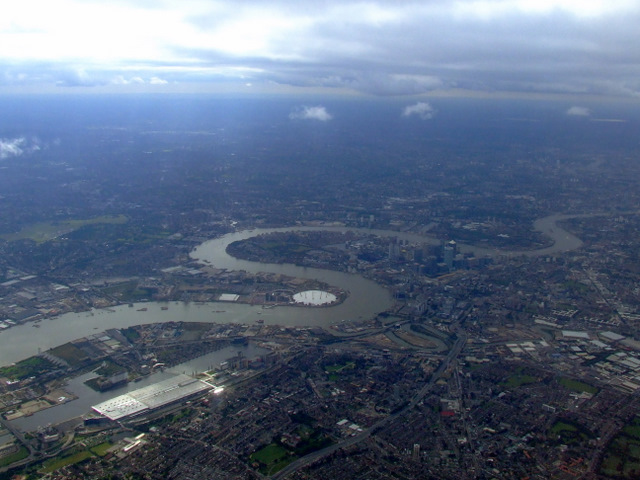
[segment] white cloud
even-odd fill
[[[117,85],[145,84],[143,83],[145,83],[144,79],[139,76],[135,76],[128,79],[121,75],[117,75],[111,82],[112,84]]]
[[[23,148],[26,141],[25,137],[19,137],[12,139],[0,139],[0,159],[3,159],[22,155],[24,152]]]
[[[88,72],[86,68],[71,68],[71,69],[54,72],[57,78],[56,85],[67,87],[92,87],[100,85],[104,85],[109,83],[102,75],[98,75]]]
[[[426,120],[433,118],[436,113],[436,111],[429,103],[425,102],[417,102],[416,104],[410,105],[405,107],[403,111],[402,116],[409,117],[413,115],[418,115],[421,119]]]
[[[296,108],[290,113],[289,118],[291,119],[312,120],[316,120],[325,122],[330,120],[333,118],[331,114],[327,112],[326,108],[322,106],[302,106]]]
[[[163,85],[168,83],[169,82],[161,78],[155,76],[151,78],[149,82],[152,85]]]
[[[573,116],[590,116],[591,114],[590,110],[588,108],[579,106],[572,106],[566,111],[566,115]]]
[[[27,139],[25,136],[16,137],[8,139],[6,138],[0,138],[0,159],[4,159],[21,156],[25,154],[32,153],[41,150],[40,141],[36,138]]]

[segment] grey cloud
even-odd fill
[[[352,2],[354,16],[347,18],[335,18],[326,14],[342,2],[325,1],[319,6],[304,1],[294,12],[304,11],[321,19],[297,38],[282,38],[275,48],[287,58],[289,54],[298,60],[273,61],[264,71],[284,84],[289,81],[312,85],[345,87],[372,94],[395,95],[424,93],[437,88],[460,86],[487,91],[500,90],[548,92],[573,92],[621,94],[637,91],[640,74],[640,49],[631,47],[640,44],[640,11],[609,15],[603,18],[583,19],[558,9],[538,14],[524,14],[515,10],[487,18],[457,17],[450,12],[451,2],[406,2],[400,3],[374,2],[370,4],[398,12],[399,20],[379,23],[362,21],[356,13],[360,8],[364,13],[365,5]]]
[[[165,60],[147,59],[112,68],[93,65],[27,65],[6,67],[0,80],[6,84],[52,82],[62,86],[129,85],[134,78],[144,79],[146,85],[166,81],[172,84],[189,82],[211,84],[223,81],[251,82],[255,85],[270,81],[292,86],[344,88],[375,95],[414,95],[452,87],[491,92],[497,91],[630,96],[640,96],[640,46],[640,6],[625,12],[614,12],[602,17],[580,17],[558,8],[547,12],[526,14],[514,8],[487,17],[455,14],[451,1],[442,0],[401,2],[334,0],[292,2],[281,0],[247,0],[233,10],[224,2],[211,3],[210,12],[187,19],[205,33],[231,17],[240,17],[245,10],[258,6],[270,12],[276,10],[293,18],[309,18],[310,24],[291,35],[277,34],[269,38],[265,52],[248,55],[230,54],[210,48],[187,46],[177,42],[166,47],[170,53]],[[135,5],[152,9],[162,8],[162,2],[136,0]],[[378,21],[374,8],[382,12]],[[112,81],[122,76],[123,82]]]
[[[568,93],[578,90],[590,93],[614,93],[618,91],[635,91],[640,70],[640,49],[629,47],[640,43],[640,30],[634,27],[640,23],[637,13],[626,18],[616,18],[606,21],[582,21],[562,12],[543,15],[513,15],[484,21],[456,20],[446,17],[424,18],[398,25],[390,25],[382,34],[367,27],[361,29],[355,28],[350,37],[372,42],[374,55],[363,58],[353,58],[352,66],[362,65],[364,71],[371,69],[392,71],[396,74],[421,74],[440,79],[443,86],[462,85],[481,90],[544,91],[564,90],[563,84],[568,86]],[[327,54],[316,63],[329,61]]]
[[[317,84],[321,86],[326,86],[348,88],[359,91],[376,95],[411,95],[424,93],[432,91],[444,85],[443,81],[435,76],[413,74],[397,73],[357,72],[343,76],[339,75],[333,75],[320,78]]]
[[[591,115],[591,113],[589,109],[585,107],[577,106],[572,106],[566,111],[566,115],[571,116],[577,116],[586,117]]]

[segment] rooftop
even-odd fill
[[[97,412],[112,420],[117,420],[168,405],[182,399],[211,388],[211,386],[199,380],[181,374],[149,386],[136,390],[101,403],[92,407]]]

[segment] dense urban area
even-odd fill
[[[337,122],[310,126],[302,121],[277,124],[187,125],[194,130],[176,133],[172,118],[128,124],[87,122],[87,111],[71,105],[67,126],[51,126],[51,137],[67,139],[0,162],[0,345],[20,334],[35,338],[51,330],[67,331],[65,342],[5,362],[0,369],[0,478],[101,479],[327,479],[631,479],[640,477],[640,199],[637,139],[628,137],[634,121],[597,122],[571,118],[562,123],[524,125],[494,113],[495,124],[453,131],[429,123],[389,133],[371,118],[355,130]],[[369,281],[385,291],[387,308],[367,317],[353,312],[374,300],[315,274],[321,270]],[[206,242],[249,230],[221,251],[247,267],[234,271],[196,252]],[[71,387],[78,378],[102,399],[81,411],[66,414],[83,395]],[[174,370],[215,352],[228,352],[213,365],[178,373]],[[64,324],[71,316],[91,323],[91,334],[74,334]],[[124,327],[109,325],[110,319],[127,314],[143,320]],[[176,375],[178,395],[158,387],[167,376]],[[185,304],[205,314],[198,322],[181,317]],[[277,268],[288,263],[303,267],[288,275]],[[309,310],[324,320],[305,323],[305,313]],[[65,131],[83,132],[70,146]],[[43,418],[36,427],[23,427],[29,418]],[[262,106],[264,112],[283,107],[276,102]],[[180,108],[194,107],[182,98]]]

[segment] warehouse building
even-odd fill
[[[95,411],[111,420],[117,421],[134,417],[160,409],[194,397],[212,389],[212,385],[182,374],[171,378],[108,400],[92,407]]]

